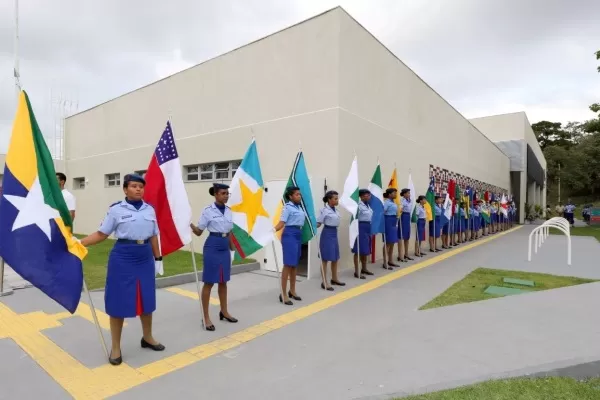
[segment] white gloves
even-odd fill
[[[155,261],[155,274],[162,275],[160,276],[164,275],[163,263],[162,259],[161,261]]]

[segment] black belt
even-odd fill
[[[212,232],[209,232],[209,236],[223,237],[227,237],[231,234],[229,233]]]
[[[285,226],[285,228],[289,228],[300,229],[303,227],[301,226],[293,226],[289,225],[291,226]]]
[[[324,225],[324,229],[336,229],[339,227],[335,226],[332,226]]]
[[[137,240],[121,239],[117,239],[117,242],[121,243],[130,244],[138,244],[140,245],[149,243],[149,239],[141,240]]]
[[[371,222],[369,221],[359,221],[359,224],[371,224]]]

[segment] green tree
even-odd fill
[[[600,133],[600,103],[594,103],[589,107],[591,111],[598,114],[597,118],[584,122],[584,130],[589,133]],[[597,51],[595,54],[597,60],[600,60],[600,51]],[[600,74],[600,66],[598,66],[597,69]]]
[[[570,133],[563,129],[561,122],[540,121],[532,125],[532,128],[535,134],[539,144],[542,150],[551,145],[556,145],[567,148],[571,147],[573,143]]]

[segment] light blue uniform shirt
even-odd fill
[[[403,197],[401,200],[402,200],[401,205],[402,203],[402,212],[406,212],[410,213],[411,211],[411,201]]]
[[[326,226],[337,227],[340,225],[340,216],[338,210],[333,208],[327,205],[321,209],[320,213],[317,219],[317,222],[322,224]]]
[[[441,216],[443,210],[442,206],[441,206],[437,204],[435,204],[435,216],[437,217]]]
[[[397,216],[398,212],[398,207],[394,201],[390,199],[386,199],[384,202],[383,208],[384,212],[384,215],[391,216]]]
[[[569,204],[565,206],[565,212],[568,213],[573,213],[576,208],[576,206],[572,204]]]
[[[114,231],[114,235],[117,239],[136,240],[146,240],[151,237],[155,236],[159,233],[155,211],[153,207],[147,203],[143,203],[139,210],[125,201],[121,201],[114,204],[110,207],[106,216],[98,231],[110,236]]]
[[[197,227],[201,230],[208,230],[208,232],[217,233],[230,233],[233,228],[232,213],[231,209],[227,206],[226,206],[223,214],[213,202],[212,204],[204,208],[200,217]]]
[[[364,203],[365,202],[360,201],[358,207],[358,218],[359,222],[371,222],[372,218],[373,212],[369,205]]]
[[[416,210],[418,219],[425,219],[426,217],[426,212],[424,206],[420,205],[422,204],[417,204],[416,206]]]
[[[280,221],[285,223],[285,226],[290,226],[303,227],[305,220],[305,216],[304,212],[300,206],[295,204],[291,202],[287,202],[284,207],[282,214],[280,218]]]
[[[475,217],[479,217],[480,215],[480,211],[479,207],[475,207],[473,210],[473,216]]]
[[[491,214],[496,214],[497,212],[497,210],[495,206],[490,206],[490,210]]]

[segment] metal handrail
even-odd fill
[[[528,257],[528,261],[531,261],[532,253],[532,240],[535,236],[535,254],[549,235],[549,228],[556,228],[565,234],[567,238],[567,264],[571,266],[571,239],[569,223],[564,217],[553,217],[534,229],[532,231],[529,236]]]

